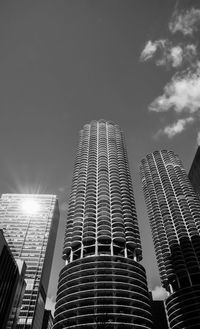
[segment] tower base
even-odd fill
[[[61,270],[59,280],[56,307],[54,324],[53,329],[59,329],[63,328],[72,329],[78,329],[82,328],[93,329],[148,329],[152,328],[152,319],[146,280],[146,276],[144,268],[138,263],[132,260],[123,257],[102,255],[103,256],[93,256],[80,259],[72,262],[67,265]]]

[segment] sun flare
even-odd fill
[[[32,199],[26,199],[25,201],[24,199],[21,205],[21,207],[24,213],[29,214],[29,215],[34,214],[38,212],[40,207],[39,206],[38,202]]]

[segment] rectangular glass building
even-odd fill
[[[25,278],[26,282],[26,288],[20,312],[19,320],[17,326],[18,329],[37,329],[41,327],[42,323],[49,279],[57,231],[59,216],[58,202],[55,195],[25,194],[3,194],[0,200],[0,227],[3,231],[8,244],[14,256],[25,261],[27,266]]]

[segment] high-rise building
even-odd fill
[[[168,324],[166,311],[164,301],[162,300],[151,300],[151,309],[152,313],[153,325],[152,329],[169,329],[169,325]]]
[[[66,263],[60,274],[57,295],[54,329],[67,328],[73,329],[86,328],[103,328],[128,329],[151,328],[152,322],[145,270],[139,262],[142,258],[142,254],[134,199],[126,149],[123,134],[119,126],[101,119],[85,125],[80,133],[80,138],[74,171],[66,228],[66,233],[64,242],[63,257]]]
[[[172,151],[163,150],[154,152],[142,160],[141,171],[141,175],[145,199],[146,203],[152,231],[158,265],[163,286],[171,293],[166,301],[166,305],[171,329],[183,329],[200,328],[200,223],[200,202],[191,184],[180,160]]]
[[[190,169],[188,176],[194,189],[199,196],[200,198],[200,146],[198,146],[195,156]]]
[[[45,308],[44,314],[42,328],[40,329],[52,329],[53,325],[53,317],[51,311],[52,310],[46,310]]]
[[[13,256],[11,251],[4,237],[2,229],[0,232],[0,323],[1,329],[13,328],[16,324],[17,317],[17,313],[15,309],[15,305],[20,303],[21,298],[22,300],[24,290],[19,289],[25,285],[24,276],[25,265],[23,261],[22,267],[22,271],[20,271],[19,267],[16,261]]]
[[[25,277],[26,269],[26,265],[24,261],[20,259],[15,259],[16,262],[18,267],[19,275],[16,290],[13,301],[12,306],[11,313],[10,311],[9,318],[7,324],[6,329],[16,329],[17,324],[18,322],[20,310],[22,303],[23,298],[26,286]]]
[[[22,259],[26,262],[27,268],[25,278],[26,284],[26,288],[23,299],[18,322],[17,329],[39,329],[42,325],[44,310],[53,254],[59,218],[58,202],[55,195],[25,194],[2,194],[0,201],[0,228],[3,229],[5,237],[14,257]]]

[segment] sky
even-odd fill
[[[171,149],[179,156],[188,172],[200,140],[199,114],[200,100],[199,92],[200,88],[199,34],[200,26],[200,8],[198,1],[122,0],[17,0],[1,0],[0,5],[0,137],[0,193],[49,193],[56,194],[59,200],[61,215],[48,294],[48,306],[52,307],[55,302],[58,274],[63,265],[61,257],[67,208],[79,131],[85,123],[103,118],[118,123],[125,133],[143,249],[143,264],[147,272],[149,288],[159,298],[163,293],[161,288],[139,174],[139,167],[141,159],[154,150]]]

